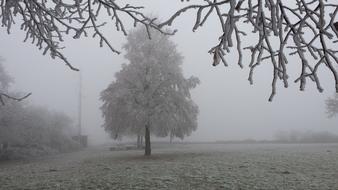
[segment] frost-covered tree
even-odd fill
[[[338,113],[338,94],[335,94],[334,97],[330,98],[327,99],[325,103],[326,103],[326,112],[328,117],[331,118],[337,115]]]
[[[9,89],[14,80],[6,71],[2,64],[3,59],[0,59],[0,161],[4,156],[7,157],[9,152],[3,152],[4,147],[8,148],[8,144],[15,150],[11,151],[19,154],[23,153],[24,154],[29,152],[33,149],[43,154],[47,152],[50,152],[49,149],[53,149],[53,151],[66,151],[73,150],[79,147],[79,145],[71,139],[72,129],[72,122],[71,118],[63,113],[50,111],[45,108],[35,107],[26,103],[19,102],[31,94],[22,97],[21,93],[13,92]],[[6,99],[15,100],[13,101],[6,101]]]
[[[68,116],[60,112],[54,112],[42,107],[36,107],[23,102],[13,101],[8,101],[5,106],[0,106],[0,160],[5,157],[30,156],[38,156],[44,154],[69,151],[78,149],[80,146],[77,142],[72,140],[71,137],[74,132],[72,121]],[[9,146],[10,152],[2,152],[1,145]]]
[[[2,64],[3,60],[4,62],[3,58],[0,57],[0,93],[1,91],[3,92],[7,92],[8,89],[10,85],[13,81],[12,77],[10,76],[9,75],[6,71],[3,65]]]
[[[181,0],[185,5],[167,20],[161,23],[155,22],[156,18],[150,18],[142,14],[142,6],[134,6],[123,1],[109,0],[77,0],[73,1],[59,0],[48,1],[44,0],[0,0],[0,20],[9,33],[13,24],[18,23],[26,33],[25,40],[31,39],[45,54],[49,52],[52,57],[57,57],[63,60],[71,69],[76,70],[61,52],[64,36],[69,34],[75,38],[79,38],[89,35],[92,29],[93,36],[98,38],[101,46],[105,43],[113,52],[120,53],[109,42],[102,31],[102,26],[108,23],[115,25],[117,30],[127,34],[125,24],[128,19],[137,24],[142,24],[147,31],[152,28],[165,33],[164,27],[169,26],[186,11],[196,11],[196,20],[193,26],[193,32],[207,23],[209,19],[217,19],[222,33],[213,37],[219,41],[208,52],[212,54],[214,67],[221,62],[228,66],[227,56],[233,47],[238,55],[238,65],[243,68],[243,50],[247,50],[251,56],[249,80],[252,85],[254,70],[264,62],[272,66],[272,90],[269,101],[271,101],[276,93],[277,81],[281,80],[284,87],[289,87],[289,77],[288,65],[292,56],[297,57],[295,63],[299,65],[298,75],[294,81],[300,85],[300,90],[305,90],[306,80],[313,81],[320,92],[324,90],[317,75],[320,65],[327,69],[332,75],[335,82],[336,91],[338,92],[338,77],[336,65],[338,61],[336,48],[333,44],[337,42],[338,32],[338,24],[337,19],[338,5],[336,0],[296,0],[292,1],[278,0],[205,0],[197,1]],[[141,1],[134,1],[135,4]],[[214,27],[209,30],[214,31]],[[251,40],[242,40],[246,38]]]
[[[0,57],[0,105],[4,105],[5,103],[5,99],[9,99],[13,100],[20,101],[26,98],[30,95],[30,93],[22,97],[18,98],[18,96],[14,96],[9,94],[9,91],[8,91],[11,84],[12,82],[13,84],[13,79],[6,71],[3,65],[4,59]]]
[[[152,38],[149,39],[144,29],[140,28],[128,34],[127,42],[124,47],[127,52],[125,56],[129,63],[123,65],[121,70],[115,76],[116,79],[101,93],[101,100],[104,102],[101,108],[105,122],[103,126],[111,135],[114,139],[127,135],[136,135],[145,134],[145,155],[151,155],[150,135],[152,134],[160,137],[164,137],[172,134],[177,137],[182,138],[186,135],[188,135],[197,128],[197,121],[198,107],[192,100],[189,91],[199,83],[199,79],[195,77],[191,77],[187,79],[183,76],[181,65],[182,63],[182,56],[176,51],[176,46],[168,37],[154,30],[150,30]]]

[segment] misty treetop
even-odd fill
[[[12,97],[19,97],[21,93],[11,91],[9,87],[13,82],[13,78],[9,75],[8,75],[0,61],[0,100],[3,104],[0,108],[0,160],[5,159],[20,158],[24,157],[37,156],[53,153],[75,150],[80,148],[79,144],[71,139],[71,136],[74,132],[72,120],[68,116],[61,112],[51,111],[42,107],[37,107],[26,102],[10,101],[5,101],[5,98]]]
[[[42,107],[38,107],[20,102],[14,101],[8,101],[5,106],[0,106],[0,145],[4,145],[9,146],[4,149],[0,147],[0,160],[5,159],[9,159],[31,157],[39,156],[61,152],[65,152],[70,151],[77,150],[81,147],[78,143],[72,140],[71,136],[74,132],[72,120],[68,116],[61,112],[51,111]]]
[[[7,74],[6,70],[5,69],[2,64],[3,60],[4,59],[0,57],[0,92],[3,91],[4,91],[4,92],[8,90],[8,88],[13,81],[13,78]]]
[[[4,58],[0,57],[0,105],[5,105],[5,99],[9,99],[13,100],[20,101],[26,98],[31,95],[31,93],[21,96],[20,97],[18,93],[17,92],[15,96],[11,95],[10,96],[9,89],[10,85],[14,82],[14,80],[6,71],[3,65]]]
[[[338,94],[333,95],[335,96],[329,98],[325,101],[326,105],[326,113],[329,118],[331,118],[337,115],[338,113]]]
[[[150,133],[157,136],[162,137],[170,135],[182,138],[186,135],[190,135],[197,127],[198,106],[191,100],[190,90],[196,87],[200,80],[196,77],[184,78],[181,66],[183,58],[176,50],[176,46],[168,37],[154,30],[150,31],[152,38],[149,39],[144,29],[138,28],[130,33],[127,38],[127,42],[124,46],[126,53],[125,58],[130,62],[123,65],[121,70],[115,74],[115,80],[101,94],[101,100],[104,102],[101,108],[105,122],[103,126],[111,135],[115,139],[130,135],[145,135],[146,151],[146,155],[150,155]]]
[[[250,68],[249,81],[253,84],[253,75],[255,70],[264,62],[268,63],[273,68],[271,72],[272,78],[272,91],[269,99],[271,102],[276,92],[277,80],[281,81],[284,87],[289,87],[289,65],[292,56],[296,57],[296,63],[300,68],[294,81],[299,84],[300,90],[305,90],[307,80],[314,82],[320,92],[323,91],[317,71],[322,67],[327,69],[332,75],[335,82],[336,91],[338,92],[338,77],[336,65],[338,63],[337,50],[333,48],[338,36],[338,23],[337,19],[338,7],[336,0],[297,0],[293,1],[273,0],[214,0],[194,1],[182,0],[182,6],[167,19],[158,23],[157,18],[146,16],[143,11],[144,6],[138,6],[136,1],[130,4],[123,1],[109,0],[81,0],[71,1],[57,0],[53,1],[39,0],[0,0],[0,19],[3,27],[7,28],[9,34],[13,24],[19,24],[26,33],[25,41],[30,39],[45,54],[49,52],[52,58],[58,57],[64,61],[71,69],[76,70],[62,53],[64,36],[69,35],[76,39],[91,35],[99,41],[100,46],[106,45],[114,52],[119,54],[121,52],[115,49],[107,38],[103,29],[106,24],[112,24],[116,30],[126,35],[128,26],[142,25],[150,38],[149,30],[153,29],[164,34],[173,34],[177,31],[169,32],[164,27],[170,26],[186,12],[191,11],[196,12],[195,23],[191,23],[194,31],[205,25],[209,19],[213,19],[219,22],[220,35],[212,36],[219,41],[208,51],[212,55],[214,67],[222,61],[226,67],[229,63],[226,56],[232,53],[233,48],[238,57],[238,63],[240,67],[244,66],[243,50],[248,50],[251,58],[248,64]],[[257,36],[257,41],[244,39],[253,39],[252,35]]]

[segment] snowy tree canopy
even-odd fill
[[[1,91],[6,92],[8,89],[10,85],[13,81],[12,77],[8,75],[5,69],[2,64],[3,60],[0,56],[0,94],[1,92]]]
[[[9,143],[13,149],[19,153],[26,154],[32,154],[38,150],[42,153],[48,153],[52,151],[62,152],[66,151],[75,150],[80,147],[76,142],[71,139],[71,136],[74,132],[72,121],[70,117],[60,112],[51,111],[42,107],[36,107],[25,103],[14,101],[8,101],[5,106],[0,106],[0,143]],[[19,156],[25,156],[24,154]],[[1,161],[1,154],[0,159]]]
[[[20,97],[11,95],[9,94],[8,89],[9,88],[11,83],[13,82],[13,78],[9,75],[7,73],[2,63],[4,61],[0,56],[0,106],[5,104],[5,98],[8,99],[19,101],[20,101],[26,98],[32,94],[30,93],[29,93],[25,95]]]
[[[197,128],[197,122],[198,106],[191,100],[190,91],[199,83],[199,79],[195,77],[191,77],[187,79],[183,76],[181,66],[182,60],[182,56],[177,52],[175,44],[166,36],[151,29],[151,41],[148,37],[144,29],[140,28],[128,34],[127,42],[124,47],[127,52],[125,56],[129,63],[122,66],[122,70],[115,75],[116,79],[101,94],[101,99],[103,102],[101,109],[105,120],[104,127],[115,139],[125,135],[137,134],[138,135],[143,134],[147,128],[156,136],[164,137],[172,134],[177,137],[182,138],[186,135],[188,135]]]
[[[30,148],[36,148],[42,151],[42,149],[54,149],[58,151],[66,151],[79,146],[71,140],[71,135],[73,131],[72,121],[70,117],[61,112],[57,112],[51,111],[45,108],[32,106],[26,103],[19,102],[31,94],[28,94],[22,97],[22,93],[14,92],[9,89],[10,85],[14,81],[7,73],[0,61],[0,146],[4,143],[10,143],[16,150],[21,147],[29,152]],[[0,154],[0,161],[2,158],[3,154]],[[14,100],[16,101],[7,101],[7,99]]]
[[[331,118],[337,115],[338,113],[338,94],[335,94],[334,97],[330,98],[327,99],[325,103],[326,103],[326,112],[328,117]]]
[[[237,51],[239,67],[243,67],[243,50],[247,50],[251,55],[249,80],[252,84],[254,71],[263,61],[273,66],[272,74],[272,91],[269,99],[271,102],[276,92],[277,81],[281,80],[284,87],[289,87],[289,78],[288,63],[292,56],[296,56],[299,69],[298,76],[294,81],[300,85],[300,90],[304,90],[307,80],[313,81],[321,93],[323,89],[316,73],[321,66],[327,68],[332,75],[335,82],[336,91],[338,92],[338,78],[336,65],[338,61],[336,48],[332,48],[337,41],[338,33],[338,23],[337,19],[338,5],[336,0],[297,0],[293,1],[273,0],[212,0],[196,1],[180,0],[189,4],[180,9],[167,20],[161,23],[155,22],[156,18],[149,18],[142,13],[143,7],[130,5],[122,1],[108,0],[77,0],[73,1],[59,0],[48,1],[44,0],[0,0],[0,17],[2,25],[10,32],[12,24],[18,23],[26,33],[25,40],[31,39],[45,53],[49,52],[52,57],[57,57],[63,60],[71,69],[76,70],[61,52],[64,36],[69,34],[75,38],[79,38],[89,35],[89,31],[92,30],[93,36],[99,39],[100,46],[107,45],[113,52],[120,53],[110,43],[101,30],[102,26],[106,24],[106,17],[112,18],[109,22],[114,25],[117,31],[127,34],[125,24],[127,19],[133,21],[134,25],[142,24],[148,33],[151,28],[166,34],[173,34],[174,32],[166,32],[164,27],[170,25],[187,11],[196,11],[196,20],[193,26],[193,32],[201,27],[210,19],[215,19],[219,21],[219,25],[222,31],[219,35],[214,37],[220,41],[209,51],[213,58],[214,67],[221,62],[228,66],[227,56],[233,47]],[[254,39],[252,35],[256,36],[258,40],[248,40],[249,44],[241,43],[247,34],[249,39]]]

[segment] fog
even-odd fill
[[[192,93],[194,101],[198,104],[200,111],[198,119],[198,129],[190,136],[185,138],[184,141],[205,141],[255,139],[272,139],[278,131],[300,130],[325,131],[338,133],[337,118],[328,119],[325,113],[325,100],[334,95],[334,79],[326,70],[322,69],[319,76],[324,90],[323,94],[318,92],[314,84],[308,83],[304,92],[299,91],[299,85],[294,83],[300,68],[295,65],[293,70],[289,68],[291,75],[290,86],[287,90],[278,82],[277,94],[272,102],[267,102],[271,91],[272,69],[269,64],[262,64],[256,71],[254,78],[254,85],[250,85],[247,79],[249,72],[248,66],[249,56],[244,56],[244,70],[238,67],[236,53],[232,54],[229,60],[235,60],[227,68],[222,65],[212,66],[212,56],[206,52],[217,42],[217,37],[220,33],[217,26],[217,19],[211,20],[202,28],[196,32],[192,32],[195,14],[187,12],[173,24],[172,28],[178,29],[177,34],[171,37],[184,57],[183,69],[186,76],[194,75],[200,78],[201,83]],[[41,51],[30,43],[23,43],[24,33],[18,30],[19,26],[14,26],[10,35],[6,34],[6,28],[0,28],[0,54],[5,60],[4,65],[9,73],[16,80],[11,89],[23,92],[32,92],[32,96],[25,100],[34,104],[45,106],[52,110],[63,111],[77,121],[79,78],[79,73],[71,70],[59,59],[53,60],[48,56],[43,56]],[[93,144],[109,142],[109,137],[102,128],[103,121],[100,110],[101,103],[99,99],[100,92],[107,87],[110,82],[114,80],[114,73],[120,70],[121,64],[127,62],[123,56],[124,52],[121,47],[125,40],[124,36],[110,28],[105,28],[104,31],[114,47],[122,51],[121,55],[114,54],[106,47],[100,49],[98,39],[86,38],[76,41],[67,36],[65,44],[66,48],[63,52],[74,66],[81,69],[82,75],[82,119],[83,133],[89,136],[89,142]],[[150,0],[142,3],[150,14],[158,15],[163,19],[168,18],[181,4],[180,0],[175,3],[162,0]],[[292,69],[292,64],[298,60],[291,58],[290,63]]]

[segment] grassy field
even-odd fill
[[[120,151],[109,151],[109,147],[92,148],[83,151],[27,161],[0,162],[0,189],[6,190],[17,189],[68,189],[72,190],[81,189],[108,189],[144,189],[148,190],[169,189],[179,189],[186,190],[193,189],[210,190],[214,189],[239,190],[338,190],[338,144],[257,144],[253,145],[241,144],[195,144],[177,145],[154,145],[152,157],[144,157],[143,152],[138,150]]]

